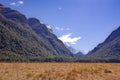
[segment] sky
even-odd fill
[[[53,31],[57,36],[60,39],[66,44],[78,50],[81,50],[86,52],[91,50],[95,47],[100,43],[104,41],[111,32],[115,29],[120,26],[120,0],[0,0],[0,3],[11,8],[19,11],[27,16],[27,18],[31,17],[35,17],[39,19],[41,23],[42,23],[53,26],[52,27]]]

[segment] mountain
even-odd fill
[[[21,14],[19,11],[13,10],[10,8],[6,7],[1,4],[0,5],[0,61],[32,61],[41,60],[45,58],[56,57],[72,57],[73,55],[57,37],[53,34],[51,29],[47,28],[47,25],[40,23],[40,21],[39,20],[35,18],[31,18],[27,19],[25,15]]]
[[[67,46],[67,45],[65,46],[73,53],[74,57],[76,57],[85,56],[85,55],[82,51],[78,51],[72,47],[71,46]]]
[[[116,62],[120,62],[120,27],[117,28],[117,29],[112,32],[104,42],[100,44],[91,51],[89,52],[88,56],[93,58],[94,59],[98,59],[102,61],[106,60],[104,61]]]
[[[82,56],[85,56],[85,54],[82,54],[84,53],[80,51],[74,54],[76,57]]]
[[[67,48],[74,54],[77,52],[76,49],[73,48],[73,47],[66,45]]]
[[[67,56],[71,55],[72,57],[71,53],[65,46],[62,42],[62,41],[59,40],[56,36],[57,35],[54,35],[52,31],[44,24],[42,24],[39,22],[40,21],[35,18],[29,18],[28,21],[29,25],[32,29],[38,36],[43,38],[46,43],[51,46],[51,47],[55,52],[55,56],[56,54],[59,55],[63,56],[61,55],[66,56]]]

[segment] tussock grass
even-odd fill
[[[118,63],[114,64],[116,63],[0,63],[0,80],[120,80],[120,64]]]

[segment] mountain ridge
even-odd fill
[[[35,18],[31,18],[28,19],[24,16],[26,15],[21,14],[19,11],[13,10],[10,8],[4,6],[0,4],[0,38],[0,61],[28,61],[33,60],[33,61],[37,59],[38,61],[45,57],[47,58],[52,57],[71,57],[73,56],[71,52],[66,48],[62,42],[63,41],[58,40],[56,36],[48,30],[48,29],[45,24],[41,24],[39,20]],[[54,40],[52,45],[52,38]],[[30,19],[34,20],[32,21],[30,21]],[[48,39],[48,38],[51,39],[51,41],[49,40]],[[53,47],[55,46],[57,46],[57,47]],[[38,34],[39,33],[41,34]],[[53,45],[54,43],[54,46]]]
[[[98,46],[93,49],[93,50],[88,53],[88,56],[93,57],[97,59],[97,58],[102,59],[106,59],[107,60],[108,58],[108,62],[110,60],[118,62],[116,61],[120,61],[120,27],[119,27],[113,31],[112,32],[105,40],[103,43],[98,44]]]
[[[66,47],[62,41],[58,39],[56,35],[52,32],[52,30],[49,25],[43,24],[36,18],[32,17],[27,19],[26,16],[18,11],[12,9],[1,4],[0,5],[0,61],[15,62],[26,62],[33,61],[52,62],[56,61],[59,62],[65,62],[63,61],[72,62],[120,62],[120,27],[119,27],[110,34],[105,40],[105,41],[99,44],[91,51],[87,54],[88,55],[82,56],[80,53],[79,56],[81,57],[79,57],[75,55]]]

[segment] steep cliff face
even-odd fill
[[[15,10],[13,10],[0,4],[0,61],[25,61],[36,58],[47,57],[59,56],[63,56],[72,57],[72,53],[67,49],[66,48],[63,43],[59,40],[57,38],[54,34],[50,32],[50,31],[46,26],[45,24],[41,24],[39,20],[35,18],[26,19],[25,15],[24,15],[19,12]]]

